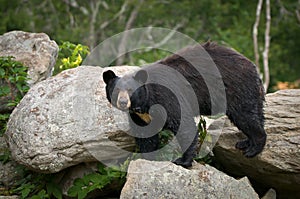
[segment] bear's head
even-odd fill
[[[103,73],[103,79],[106,85],[106,96],[110,103],[117,108],[123,111],[129,110],[140,113],[144,113],[147,109],[149,94],[147,86],[145,84],[147,80],[148,76],[146,70],[140,70],[135,73],[123,76],[124,77],[118,77],[113,71],[109,70]]]

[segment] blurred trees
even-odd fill
[[[105,39],[126,29],[149,26],[162,27],[176,29],[200,42],[210,40],[233,47],[252,60],[255,60],[253,49],[252,28],[255,21],[255,16],[257,1],[231,0],[203,0],[199,1],[193,0],[165,0],[161,1],[149,0],[145,1],[139,0],[88,0],[84,1],[74,0],[0,0],[0,34],[13,30],[21,30],[33,32],[45,32],[58,42],[67,41],[88,45],[91,49]],[[277,81],[294,81],[300,78],[300,38],[300,0],[271,0],[271,13],[272,21],[270,33],[271,38],[269,55],[270,81],[271,86],[275,85]],[[260,55],[264,48],[264,24],[260,24],[258,35],[258,48]],[[162,58],[155,52],[152,57],[148,54],[145,58],[146,63]],[[138,61],[131,57],[131,59],[123,59],[117,64]],[[266,19],[263,11],[261,18]],[[139,59],[144,56],[136,55]]]

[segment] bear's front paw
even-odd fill
[[[185,168],[188,168],[192,166],[192,160],[188,160],[188,161],[183,159],[182,157],[180,158],[179,158],[172,162],[175,163],[173,164],[179,165]]]

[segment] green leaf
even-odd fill
[[[98,169],[99,173],[101,174],[105,174],[106,173],[105,166],[103,164],[99,164]]]
[[[5,70],[2,68],[0,68],[0,76],[1,78],[5,77]]]
[[[82,190],[78,192],[78,199],[84,199],[87,195],[87,191],[86,190]]]
[[[52,182],[48,182],[46,185],[48,195],[49,194],[54,196],[54,197],[58,199],[62,199],[62,192],[60,188],[59,188],[57,184],[51,181]]]
[[[7,85],[3,86],[1,86],[0,89],[0,96],[5,96],[9,94],[10,92],[10,87]]]
[[[73,184],[73,186],[69,188],[67,194],[68,192],[68,196],[72,197],[76,197],[79,191],[81,191],[81,187],[75,186]]]
[[[34,187],[35,186],[29,183],[28,183],[26,184],[25,184],[23,188],[21,190],[21,196],[22,198],[26,198],[32,190]]]
[[[96,184],[100,184],[102,180],[103,182],[104,180],[103,176],[104,177],[106,177],[100,174],[96,173],[92,176],[91,176],[90,180],[92,180],[90,181]]]
[[[85,185],[84,180],[80,178],[78,178],[74,180],[73,184],[76,186],[77,186],[81,187]]]
[[[38,194],[31,197],[30,199],[44,199],[49,198],[49,196],[43,188],[41,191],[40,190]]]

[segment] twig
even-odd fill
[[[159,48],[165,44],[171,39],[178,29],[184,26],[184,22],[178,24],[172,29],[173,30],[169,32],[168,35],[165,36],[160,42],[155,44],[154,46],[150,48],[146,48],[145,51],[146,52],[150,51],[151,49],[155,49]],[[151,37],[152,39],[152,36]]]

